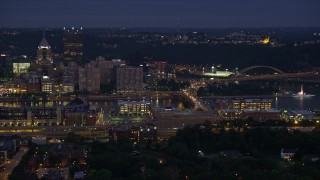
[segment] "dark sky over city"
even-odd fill
[[[320,13],[319,9],[320,5],[320,0],[0,0],[0,27],[54,27],[71,26],[94,27],[175,27],[215,28],[238,27],[285,27],[308,26],[320,26]]]

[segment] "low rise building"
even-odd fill
[[[242,114],[242,119],[247,119],[251,118],[255,120],[278,120],[282,119],[280,117],[281,114],[280,111],[272,109],[268,110],[244,110]]]
[[[221,109],[219,112],[219,113],[223,118],[228,120],[241,119],[242,117],[242,111],[234,109]]]
[[[65,106],[57,104],[52,106],[34,106],[28,107],[24,106],[18,107],[12,107],[0,106],[0,125],[7,126],[42,125],[48,125],[50,124],[55,125],[59,124],[60,125],[95,125],[96,123],[103,124],[104,122],[104,112],[101,110],[93,106],[90,107],[89,103],[84,100],[85,99],[77,98]]]
[[[13,135],[11,136],[0,136],[0,153],[1,151],[5,159],[12,158],[15,153],[19,150],[20,146],[20,141],[18,136]]]
[[[121,138],[125,137],[130,139],[134,142],[138,143],[149,142],[153,142],[157,141],[157,127],[153,126],[120,126],[118,127],[113,127],[109,129],[109,141],[113,141],[114,142],[120,139]]]
[[[267,119],[279,120],[281,115],[280,111],[273,109],[272,108],[272,100],[270,99],[219,99],[221,100],[217,100],[217,104],[216,108],[218,112],[223,118],[228,120],[241,119],[246,119],[251,118],[257,120],[269,120]]]
[[[119,114],[136,115],[150,115],[151,111],[150,101],[143,100],[141,101],[128,101],[118,100],[118,112]]]
[[[206,112],[207,111],[191,111],[187,112],[183,111],[184,112],[172,111],[161,111],[154,114],[155,118],[157,122],[157,127],[162,130],[163,129],[177,129],[182,128],[186,125],[200,124],[205,122],[207,121],[214,122],[219,120],[220,118],[214,112],[210,111]]]
[[[272,100],[270,99],[220,99],[218,100],[217,101],[217,109],[228,109],[245,110],[268,110],[272,109]]]
[[[97,113],[96,115],[95,111],[88,111],[90,110],[82,112],[81,111],[77,111],[67,112],[65,114],[64,124],[68,126],[91,126],[96,124],[97,118]]]
[[[290,110],[289,113],[290,119],[295,120],[314,120],[315,117],[313,112],[306,110]]]

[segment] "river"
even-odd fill
[[[276,109],[284,109],[303,110],[320,110],[320,96],[314,96],[312,97],[277,97],[273,98],[273,107]]]

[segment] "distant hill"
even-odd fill
[[[179,35],[172,28],[126,29],[102,29],[86,29],[84,32],[84,55],[86,60],[92,60],[99,56],[105,56],[107,59],[118,58],[124,59],[131,64],[138,64],[147,60],[166,60],[171,64],[206,64],[210,65],[215,64],[222,64],[222,68],[243,68],[254,65],[267,65],[276,67],[285,71],[309,70],[315,67],[320,67],[320,44],[301,45],[303,41],[316,40],[320,41],[320,35],[314,35],[313,32],[320,32],[320,28],[271,28],[261,29],[255,28],[240,30],[242,29],[185,29],[181,31],[182,35],[189,35],[191,31],[197,31],[202,32],[197,36],[223,36],[233,31],[242,31],[253,33],[270,34],[286,45],[275,47],[261,45],[231,44],[200,44],[166,43],[152,39],[157,36],[164,35],[168,37]],[[36,57],[36,49],[42,37],[42,29],[10,29],[0,28],[0,52],[8,52],[13,55],[26,55],[32,57]],[[54,53],[63,54],[63,43],[62,41],[63,33],[62,29],[48,29],[46,32],[46,37],[53,50]],[[297,41],[300,45],[294,45]]]

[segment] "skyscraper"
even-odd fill
[[[82,28],[78,29],[73,27],[71,28],[64,28],[63,43],[64,41],[64,58],[65,62],[69,62],[73,61],[78,63],[76,64],[83,64],[83,43]]]
[[[139,67],[132,67],[126,66],[128,67],[121,67],[117,68],[117,91],[120,92],[124,92],[124,93],[128,92],[132,93],[133,92],[141,92],[143,89],[143,68]]]
[[[37,57],[35,67],[36,71],[38,74],[39,75],[52,76],[53,72],[53,62],[51,46],[50,46],[45,37],[45,33],[43,30],[43,37],[38,47],[37,52]]]
[[[36,63],[39,64],[49,64],[53,63],[52,54],[51,46],[50,46],[45,37],[45,33],[43,30],[43,37],[38,47],[37,54],[37,58]]]
[[[12,58],[5,54],[0,54],[0,78],[8,78],[12,77],[13,71],[13,65]]]
[[[83,92],[94,93],[98,93],[100,90],[100,69],[93,66],[91,65],[93,64],[86,64],[84,68],[80,68],[79,71],[79,91]]]

